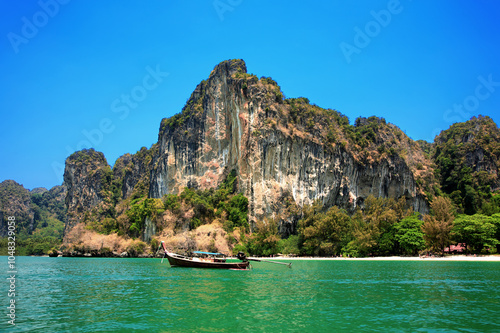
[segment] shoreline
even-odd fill
[[[368,261],[459,261],[482,262],[500,262],[500,255],[483,255],[479,256],[467,255],[451,255],[453,256],[437,257],[411,257],[397,256],[375,257],[365,257],[359,258],[349,257],[289,257],[285,256],[267,257],[249,257],[251,258],[267,260],[292,261]],[[111,256],[107,257],[99,256],[59,256],[57,257],[76,258],[100,258],[123,259],[160,259],[163,257],[148,256],[126,257],[115,257]],[[49,257],[49,255],[31,255],[29,256],[15,256],[18,257]],[[229,259],[238,259],[234,257],[226,257]]]
[[[380,257],[349,258],[345,257],[285,257],[287,256],[261,258],[268,260],[316,260],[329,261],[333,260],[350,261],[477,261],[500,262],[500,255],[490,255],[478,256],[468,255],[470,256],[462,255],[452,255],[454,256],[436,257],[404,257],[400,256]]]

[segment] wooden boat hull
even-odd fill
[[[201,261],[193,260],[193,258],[181,257],[171,253],[167,253],[165,254],[171,266],[187,267],[198,268],[206,268],[229,269],[248,269],[250,264],[248,261],[240,262],[217,262]]]

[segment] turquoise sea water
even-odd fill
[[[278,332],[500,332],[500,262],[380,261],[294,261],[291,270],[285,266],[254,262],[252,271],[236,271],[183,268],[173,268],[157,259],[51,258],[17,257],[19,269],[16,284],[16,326],[12,330],[7,323],[8,282],[1,283],[3,316],[0,328],[2,332]],[[6,267],[8,257],[0,257]]]

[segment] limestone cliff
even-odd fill
[[[112,173],[103,153],[97,152],[93,149],[85,149],[69,156],[66,161],[64,176],[64,183],[67,188],[67,195],[65,200],[68,213],[68,220],[66,225],[65,234],[78,223],[89,217],[90,213],[99,211],[100,216],[103,211],[107,211],[112,208],[111,193],[110,195]]]
[[[152,156],[156,151],[157,144],[150,149],[143,147],[135,155],[126,154],[117,159],[113,168],[113,175],[121,184],[121,195],[122,199],[129,197],[134,191],[139,192],[137,195],[147,194],[149,191],[150,176]]]
[[[205,189],[216,186],[231,169],[237,170],[239,190],[250,199],[250,220],[272,217],[281,205],[283,197],[291,197],[296,204],[300,206],[319,200],[327,206],[337,205],[351,211],[369,196],[399,198],[404,196],[415,210],[424,213],[428,212],[428,205],[415,180],[416,168],[412,168],[413,160],[418,160],[421,150],[398,129],[382,120],[360,118],[355,127],[345,123],[346,117],[333,110],[326,110],[310,104],[306,98],[285,100],[279,86],[270,78],[258,78],[247,73],[246,66],[242,60],[228,60],[216,66],[207,80],[198,85],[180,114],[162,121],[158,141],[158,150],[153,159],[149,197],[159,198],[168,193],[178,193],[185,187]],[[380,147],[376,140],[383,141],[386,137],[399,141],[387,142],[387,147],[367,156],[369,148]],[[408,148],[404,153],[394,149],[402,145]],[[359,134],[363,128],[371,129],[367,134]],[[374,138],[365,139],[372,132]],[[429,159],[422,164],[431,165]]]
[[[4,237],[7,236],[8,227],[7,220],[7,216],[14,216],[16,220],[16,227],[18,232],[31,233],[34,229],[34,213],[31,206],[31,200],[30,191],[26,189],[20,184],[12,180],[4,180],[0,185],[0,237]]]
[[[489,176],[480,182],[485,185],[489,185],[493,191],[500,189],[500,180],[499,176],[500,164],[500,131],[491,118],[482,116],[472,118],[468,122],[454,124],[449,129],[444,131],[437,136],[435,142],[434,157],[438,164],[442,168],[444,173],[443,177],[448,177],[451,175],[446,173],[456,171],[463,168],[469,168],[473,177],[480,177],[481,173]],[[452,157],[458,160],[452,165],[447,166],[448,162],[446,159],[451,161]]]
[[[160,238],[171,239],[173,248],[188,249],[200,248],[212,251],[229,248],[241,240],[249,227],[274,221],[282,237],[297,233],[297,221],[304,216],[302,207],[317,201],[326,209],[335,205],[351,213],[369,206],[368,196],[399,199],[415,211],[425,214],[429,212],[428,202],[438,195],[448,194],[460,212],[471,213],[480,212],[492,214],[500,209],[491,199],[492,192],[500,188],[500,130],[489,117],[478,117],[464,123],[455,124],[439,135],[434,143],[413,140],[397,127],[378,117],[358,118],[353,123],[338,111],[319,107],[304,97],[286,98],[277,83],[270,77],[259,77],[248,73],[244,60],[227,60],[217,65],[206,79],[196,87],[180,113],[161,121],[157,142],[149,149],[144,147],[136,153],[122,155],[111,168],[103,154],[86,148],[67,157],[64,175],[64,186],[51,189],[34,189],[31,193],[13,181],[0,183],[0,236],[5,233],[6,215],[15,214],[24,233],[45,237],[48,233],[61,234],[65,222],[65,246],[81,254],[137,253],[147,248],[145,242]],[[185,191],[185,187],[205,191]],[[66,208],[60,205],[64,196]]]
[[[56,186],[48,190],[44,188],[36,188],[30,191],[11,179],[0,183],[0,237],[5,237],[7,234],[7,220],[8,216],[14,216],[16,224],[16,235],[25,237],[34,236],[48,236],[60,239],[62,235],[66,213],[64,202],[66,195],[66,188],[63,186]]]
[[[149,178],[151,166],[151,156],[155,149],[153,145],[152,149],[143,148],[134,155],[126,154],[117,159],[112,170],[103,154],[92,149],[86,149],[76,152],[67,158],[64,176],[64,183],[67,188],[66,202],[68,217],[65,233],[66,234],[80,222],[84,223],[89,228],[102,233],[118,232],[124,235],[128,233],[130,226],[126,213],[130,206],[130,201],[147,195],[149,188]]]
[[[484,199],[489,197],[491,191],[496,191],[500,189],[500,180],[499,176],[500,166],[500,130],[490,117],[478,116],[466,122],[454,124],[449,129],[444,131],[436,138],[433,148],[433,158],[436,164],[443,190],[450,195],[459,209],[469,214],[473,214],[481,209],[488,214],[488,207],[483,207]]]

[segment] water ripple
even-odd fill
[[[113,259],[37,258],[21,257],[19,261],[17,324],[10,332],[230,332],[239,331],[286,332],[479,332],[500,331],[500,287],[499,283],[500,263],[451,262],[381,262],[295,261],[292,269],[256,262],[252,271],[234,271],[173,268],[154,259]]]

